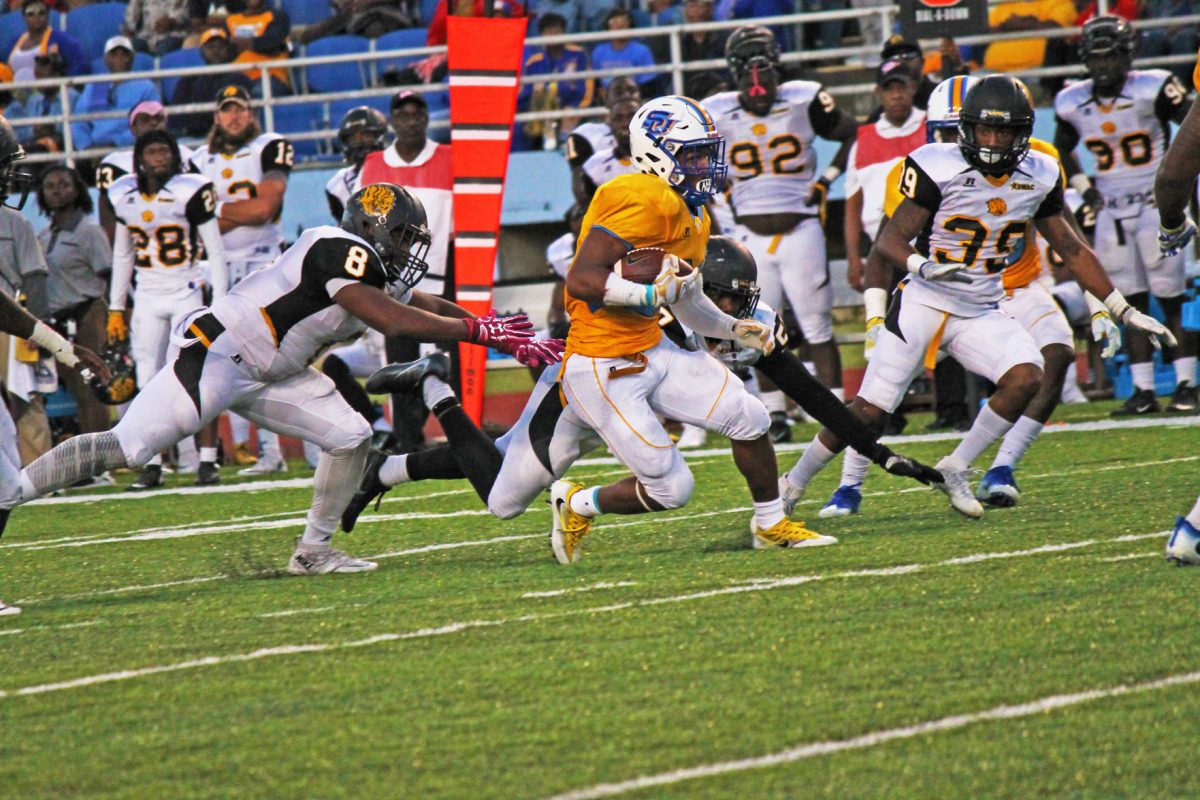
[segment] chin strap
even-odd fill
[[[759,68],[757,64],[751,66],[753,84],[749,89],[747,94],[751,97],[756,97],[765,96],[767,93],[766,89],[760,84],[758,76]]]

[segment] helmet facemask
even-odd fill
[[[15,169],[15,165],[10,161],[0,167],[0,204],[16,210],[22,210],[33,187],[34,179],[32,175]],[[23,151],[19,158],[24,158]]]
[[[989,122],[984,111],[985,119],[961,118],[958,127],[959,134],[958,143],[969,163],[985,175],[999,176],[1011,172],[1028,154],[1033,123],[1014,123],[1001,121]],[[1013,134],[1012,143],[1004,147],[984,146],[978,142],[976,128],[978,124],[1011,130]]]
[[[663,140],[660,146],[674,162],[674,168],[668,180],[670,184],[680,190],[686,202],[694,206],[701,205],[723,190],[728,171],[725,159],[725,139],[719,138],[705,141],[684,143],[671,140]]]
[[[431,236],[427,230],[406,224],[388,231],[385,244],[376,239],[372,241],[374,248],[383,262],[390,283],[403,285],[407,289],[415,288],[429,269],[426,258],[431,242]]]
[[[752,281],[736,278],[729,283],[715,283],[709,280],[704,281],[702,288],[704,292],[714,304],[720,306],[720,301],[726,297],[732,298],[734,305],[732,309],[726,312],[738,319],[748,319],[752,317],[759,303],[761,289]]]

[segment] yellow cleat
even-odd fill
[[[570,504],[571,498],[585,487],[572,481],[558,480],[553,483],[550,490],[550,501],[552,516],[551,546],[556,560],[562,564],[571,564],[576,562],[580,556],[583,540],[589,532],[592,520],[573,511]]]
[[[817,533],[806,528],[803,522],[785,518],[767,530],[760,530],[752,518],[751,523],[754,549],[811,547],[836,544],[838,540],[834,537]]]
[[[256,464],[258,460],[257,456],[248,449],[246,445],[244,443],[236,445],[234,453],[234,463],[239,466],[246,466]]]

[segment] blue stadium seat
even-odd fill
[[[104,2],[80,6],[65,15],[65,31],[78,42],[89,59],[102,56],[105,41],[110,37],[120,34],[126,10],[126,2]]]
[[[326,118],[325,104],[320,102],[305,102],[294,104],[273,106],[273,112],[275,131],[285,136],[294,133],[308,133],[329,128]],[[309,140],[307,141],[293,141],[298,159],[309,160],[328,150],[328,146],[320,140]]]
[[[293,26],[306,26],[322,21],[332,16],[333,12],[329,3],[324,0],[284,0],[279,4],[282,10],[286,12]]]
[[[362,89],[367,85],[365,70],[366,64],[360,61],[352,61],[338,64],[328,64],[304,67],[307,89],[310,93],[347,91]],[[305,55],[311,57],[338,55],[370,52],[370,40],[360,36],[341,35],[328,37],[314,41],[307,45]]]
[[[154,57],[144,53],[139,52],[134,54],[133,63],[131,69],[132,72],[143,72],[155,70],[155,61]],[[108,70],[103,57],[101,56],[92,60],[91,65],[93,74],[107,74]]]
[[[160,69],[168,69],[201,66],[205,64],[199,48],[190,48],[173,51],[162,56],[159,65]],[[160,78],[162,94],[165,102],[169,103],[181,78],[177,76]]]
[[[393,31],[380,36],[375,42],[375,52],[391,50],[406,49],[426,46],[427,28],[412,28]],[[375,63],[376,75],[381,75],[390,68],[401,69],[416,61],[421,59],[425,56],[408,56],[379,59]]]

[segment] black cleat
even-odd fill
[[[1150,389],[1137,390],[1121,407],[1110,413],[1114,417],[1123,417],[1149,414],[1159,412],[1160,408],[1154,391]]]
[[[419,391],[422,382],[426,377],[433,376],[447,382],[450,370],[450,357],[444,353],[439,351],[428,356],[411,362],[390,364],[383,367],[370,376],[366,383],[366,391],[371,394],[393,394]]]
[[[11,510],[12,509],[0,509],[0,536],[2,536],[6,526]]]
[[[1196,413],[1199,404],[1196,387],[1187,381],[1182,381],[1177,386],[1173,394],[1172,400],[1165,410],[1171,413]]]
[[[161,465],[148,464],[142,468],[137,480],[127,488],[130,491],[140,491],[162,487],[164,484]]]
[[[201,486],[216,485],[220,483],[220,474],[218,464],[211,462],[201,462],[197,472],[196,484]]]
[[[792,441],[792,433],[791,426],[785,412],[776,411],[771,413],[768,433],[772,443],[783,443]]]
[[[381,467],[388,457],[388,453],[373,449],[368,454],[362,477],[358,489],[340,518],[343,531],[348,532],[352,531],[359,516],[374,499],[377,511],[384,495],[389,488],[378,479]]]

